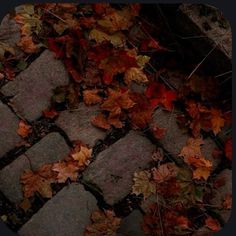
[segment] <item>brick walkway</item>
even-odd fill
[[[161,110],[157,110],[154,115],[154,122],[163,128],[167,128],[167,135],[158,143],[154,144],[144,135],[135,131],[131,131],[98,154],[94,161],[84,173],[82,178],[84,186],[94,186],[104,198],[105,202],[111,206],[122,200],[131,192],[133,172],[148,168],[151,161],[151,155],[156,146],[160,146],[175,159],[185,144],[189,136],[180,129],[177,124],[175,113],[166,113]],[[8,104],[4,101],[0,101],[0,159],[6,156],[18,147],[22,140],[16,132],[20,118],[32,122],[42,117],[42,111],[50,106],[53,90],[57,87],[67,85],[69,81],[69,77],[61,61],[55,59],[51,51],[45,50],[40,56],[29,65],[27,69],[19,74],[13,81],[9,82],[0,89],[1,94],[9,100]],[[90,222],[89,217],[92,211],[97,209],[97,200],[90,191],[86,191],[81,183],[75,183],[64,187],[24,224],[18,233],[23,236],[82,236],[85,226]],[[56,162],[66,157],[70,150],[67,142],[60,132],[50,132],[23,153],[0,170],[0,191],[14,204],[19,204],[23,198],[20,177],[25,169],[36,169],[43,164]],[[97,114],[98,108],[82,105],[75,111],[62,111],[54,124],[62,130],[69,141],[79,140],[93,148],[97,140],[104,140],[108,134],[93,126],[89,121],[91,117]],[[136,236],[143,235],[139,227],[132,228],[130,223],[138,225],[142,217],[140,210],[135,210],[127,217],[123,219],[119,233],[120,236],[131,234]],[[204,141],[203,152],[206,158],[212,161],[215,170],[219,164],[219,160],[213,158],[211,154],[217,144],[209,138]],[[220,174],[226,177],[228,182],[227,191],[220,188],[215,197],[211,204],[218,204],[224,195],[231,190],[231,170],[225,170]],[[229,217],[229,211],[225,211],[224,221]],[[10,43],[18,39],[16,34]],[[6,18],[3,24],[8,24]]]

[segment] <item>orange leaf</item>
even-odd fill
[[[31,132],[32,134],[32,127],[25,122],[26,121],[21,120],[19,123],[19,125],[17,130],[18,136],[19,134],[22,138],[26,138]]]
[[[56,115],[57,117],[59,113],[55,110],[53,109],[48,110],[50,109],[48,109],[43,111],[43,115],[44,117],[52,119],[56,117]]]
[[[96,116],[92,118],[91,123],[95,126],[106,130],[111,128],[111,126],[108,122],[105,116],[101,113]]]
[[[155,126],[152,127],[152,131],[155,137],[155,138],[159,139],[163,138],[163,137],[166,133],[167,129],[165,128],[159,128],[159,127],[155,125]]]
[[[99,103],[102,102],[102,96],[101,98],[98,94],[100,90],[96,89],[92,90],[84,90],[83,93],[84,103],[89,106],[90,105],[94,105]]]
[[[205,221],[206,226],[210,229],[215,232],[219,231],[221,228],[220,224],[219,223],[216,219],[214,219],[210,216],[209,215]]]
[[[225,120],[226,119],[224,119],[221,111],[213,108],[212,107],[211,112],[212,118],[211,116],[212,129],[215,135],[217,135],[220,131],[223,126],[224,128]]]
[[[37,52],[39,50],[38,46],[34,43],[32,37],[30,36],[26,36],[26,35],[22,37],[17,45],[25,52],[30,54],[33,53]]]
[[[76,181],[78,176],[78,172],[79,168],[77,163],[76,161],[70,162],[61,162],[53,164],[52,170],[56,172],[58,172],[57,177],[58,184],[59,183],[65,183],[69,178],[72,181]]]

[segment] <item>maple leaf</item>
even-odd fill
[[[112,55],[102,60],[99,65],[99,69],[103,70],[104,74],[103,75],[103,79],[104,83],[108,85],[109,84],[113,81],[113,77],[119,73],[123,73],[127,70],[132,67],[138,67],[136,58],[134,55],[130,55],[129,51],[127,50],[115,50]]]
[[[25,122],[26,121],[21,120],[19,123],[17,131],[18,135],[19,135],[23,138],[29,137],[28,136],[31,132],[32,134],[32,127]]]
[[[129,109],[129,113],[128,116],[129,116],[131,120],[131,124],[134,130],[135,129],[144,129],[150,123],[152,119],[152,115],[154,110],[154,108],[150,106],[148,99],[142,94],[138,93],[132,93],[130,96],[131,100],[133,100],[135,104],[132,108]]]
[[[89,106],[92,105],[98,104],[98,103],[102,102],[103,99],[97,94],[101,91],[97,89],[93,89],[95,90],[84,90],[83,93],[83,99],[85,104]]]
[[[173,101],[176,100],[177,96],[176,92],[172,90],[168,90],[164,85],[157,82],[151,82],[145,92],[145,95],[150,99],[151,105],[151,106],[156,108],[159,104],[163,106],[166,110],[171,111],[173,108]]]
[[[173,163],[166,163],[161,165],[157,168],[153,168],[152,170],[153,180],[157,183],[159,184],[168,180],[172,178],[177,176],[177,168],[175,164]]]
[[[21,182],[23,185],[23,189],[24,197],[27,198],[32,197],[36,192],[40,193],[42,197],[49,198],[53,197],[52,196],[52,192],[51,185],[55,180],[54,176],[51,170],[51,166],[50,164],[44,166],[35,172],[34,172],[30,170],[24,172],[21,177]]]
[[[91,40],[95,40],[97,44],[98,42],[99,44],[105,41],[109,41],[113,45],[116,47],[123,46],[126,40],[125,35],[121,32],[117,32],[113,34],[110,35],[98,29],[95,28],[90,31],[89,38]]]
[[[78,161],[78,167],[83,169],[84,168],[89,165],[92,153],[92,149],[90,149],[84,146],[80,146],[80,149],[78,150],[75,149],[75,151],[71,153],[72,158],[76,161]]]
[[[122,110],[122,109],[126,110],[134,106],[136,104],[130,99],[130,95],[128,89],[127,91],[123,91],[119,90],[118,91],[110,89],[108,89],[108,97],[103,103],[100,107],[102,110],[111,112],[110,113],[110,117],[116,117],[116,116],[121,114]]]
[[[226,194],[226,196],[224,197],[222,205],[224,209],[231,209],[232,207],[232,194]]]
[[[96,210],[98,211],[94,211],[91,215],[91,221],[92,223],[86,227],[85,232],[85,236],[116,236],[116,233],[120,226],[121,220],[120,218],[116,217],[115,213],[114,212],[110,210],[106,210],[102,211],[100,210]]]
[[[137,14],[137,12],[133,11],[129,8],[131,7],[126,7],[121,10],[117,10],[111,9],[104,15],[102,19],[98,20],[98,25],[102,27],[107,31],[110,33],[114,33],[114,32],[122,30],[126,30],[131,26],[133,22],[132,21],[134,17],[134,14]]]
[[[217,135],[220,131],[223,126],[224,128],[225,121],[223,117],[221,116],[223,116],[221,111],[213,108],[211,110],[211,114],[212,118],[211,116],[212,129],[215,135]]]
[[[198,157],[202,156],[201,149],[201,145],[205,144],[204,143],[204,141],[200,138],[196,139],[192,138],[189,138],[187,141],[186,146],[183,147],[180,154],[178,155],[184,157],[184,158],[193,157]]]
[[[68,162],[62,161],[63,162],[54,163],[52,167],[52,170],[58,173],[57,175],[57,179],[58,183],[65,183],[69,178],[72,181],[76,181],[78,176],[78,169],[79,171],[78,163],[75,161]]]
[[[111,126],[108,122],[105,116],[106,115],[104,115],[101,113],[91,119],[91,122],[94,126],[107,130],[111,128]]]
[[[126,71],[125,74],[124,79],[125,83],[129,85],[132,81],[134,81],[138,83],[146,83],[148,82],[148,78],[147,77],[144,73],[140,68],[131,67],[131,68]]]
[[[219,231],[221,228],[220,223],[215,219],[214,219],[210,216],[208,216],[205,221],[205,225],[211,230],[215,232]]]
[[[137,194],[135,195],[143,194],[145,200],[146,199],[152,194],[155,194],[156,192],[156,187],[155,183],[151,180],[151,173],[148,171],[142,171],[134,173],[134,179],[133,177],[134,184],[132,187],[132,193]]]
[[[156,139],[160,139],[163,138],[163,137],[166,133],[167,129],[165,128],[161,128],[156,125],[153,125],[151,129]]]
[[[225,155],[228,159],[232,161],[232,138],[228,138],[225,143],[224,145],[224,149]]]

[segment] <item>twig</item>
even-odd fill
[[[202,64],[213,51],[214,51],[218,44],[215,44],[215,45],[207,54],[200,62],[194,69],[191,73],[187,78],[188,81],[196,71]]]
[[[68,23],[66,21],[52,12],[45,8],[44,9],[44,10],[58,19],[65,23]]]

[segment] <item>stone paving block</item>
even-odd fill
[[[134,172],[144,169],[149,167],[150,162],[152,153],[155,147],[147,138],[140,135],[136,132],[130,131],[125,137],[119,140],[108,148],[100,153],[99,154],[96,159],[85,171],[83,177],[85,182],[93,185],[99,188],[103,195],[105,200],[108,204],[112,205],[128,195],[132,188],[133,182],[133,176]]]
[[[38,118],[42,115],[42,111],[49,107],[53,91],[56,87],[61,86],[67,85],[69,81],[69,77],[64,66],[62,62],[54,58],[54,54],[46,49],[27,69],[22,72],[12,81],[8,83],[2,87],[1,92],[6,96],[14,97],[10,99],[10,103],[14,110],[22,116],[30,121],[34,120]]]
[[[123,219],[122,219],[120,227],[118,231],[118,236],[145,236],[145,235],[142,229],[141,230],[141,225],[143,220],[143,216],[139,210],[134,210],[132,213]]]
[[[214,190],[214,196],[212,200],[211,198],[210,204],[212,204],[218,206],[222,206],[223,201],[225,197],[229,194],[233,194],[232,191],[232,170],[226,169],[216,176],[215,180],[223,181],[223,185]],[[231,210],[226,210],[222,209],[220,212],[220,214],[225,223],[227,223],[229,219],[231,214]]]
[[[174,157],[177,157],[180,153],[182,149],[186,144],[187,141],[190,137],[190,135],[181,129],[177,123],[176,117],[176,113],[167,112],[160,109],[156,110],[153,116],[154,124],[155,124],[159,127],[167,129],[166,134],[159,140],[160,144],[164,147],[164,149]],[[208,139],[204,139],[204,144],[202,147],[202,153],[205,158],[213,162],[213,171],[217,167],[220,162],[220,159],[214,159],[212,155],[213,150],[218,147],[215,143],[211,138],[206,138]]]
[[[215,73],[223,73],[232,69],[231,61],[232,57],[232,34],[230,25],[222,17],[222,12],[218,9],[212,6],[205,6],[205,11],[203,8],[201,11],[202,6],[199,4],[182,4],[179,9],[176,19],[176,29],[182,37],[190,37],[186,45],[190,45],[193,52],[193,56],[204,58],[211,49],[216,45],[217,45],[214,51],[208,57],[204,64],[210,66],[214,69]],[[199,37],[194,38],[194,36],[203,36]],[[186,50],[191,51],[187,48],[186,46]]]
[[[202,227],[196,231],[193,235],[194,236],[213,236],[216,234],[214,232],[209,229],[205,226]]]
[[[88,192],[84,190],[83,186],[78,184],[73,184],[65,187],[55,196],[44,205],[18,232],[20,236],[80,236],[84,235],[84,230],[87,225],[90,224],[90,216],[93,210],[97,210],[96,201],[93,195]]]
[[[0,158],[9,151],[13,149],[21,139],[19,135],[17,134],[17,130],[19,121],[15,114],[5,105],[0,102]]]
[[[20,177],[22,173],[26,170],[31,168],[36,169],[44,164],[51,163],[58,161],[65,158],[69,154],[70,150],[63,138],[60,134],[56,133],[50,133],[39,142],[32,147],[26,152],[15,160],[12,163],[0,170],[0,189],[5,195],[8,199],[15,203],[19,203],[23,199],[22,188],[20,181]]]
[[[61,129],[65,131],[71,141],[74,141],[79,140],[86,144],[87,144],[91,147],[93,146],[98,139],[104,139],[106,134],[105,132],[100,129],[99,129],[92,125],[90,121],[93,116],[97,115],[99,110],[97,106],[90,106],[90,107],[83,105],[85,104],[80,104],[77,110],[72,112],[69,111],[65,111],[61,112],[59,117],[56,121],[56,123]]]

